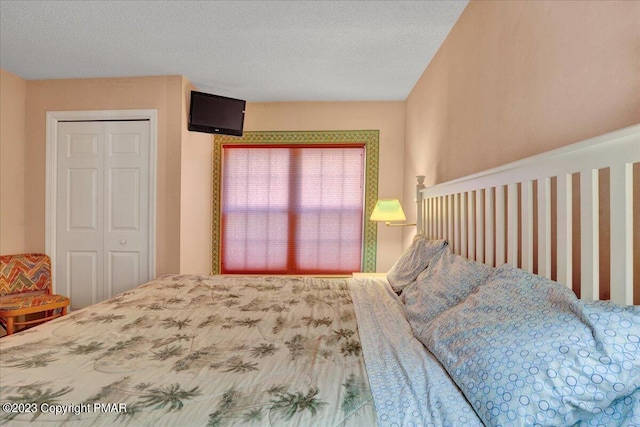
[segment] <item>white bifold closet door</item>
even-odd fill
[[[101,301],[148,281],[149,189],[150,121],[97,121],[93,122],[58,122],[56,189],[56,263],[54,270],[57,292],[70,296],[72,309],[78,309]]]

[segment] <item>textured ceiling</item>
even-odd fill
[[[202,91],[254,101],[327,100],[404,100],[444,40],[468,1],[160,1],[20,1],[0,0],[0,67],[27,79],[140,76],[145,75],[185,75]]]

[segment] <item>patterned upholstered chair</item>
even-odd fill
[[[28,326],[47,321],[67,314],[67,309],[71,300],[65,296],[52,294],[51,264],[49,256],[43,254],[31,253],[29,254],[7,255],[0,256],[0,325],[6,329],[7,335],[13,334],[16,326]],[[32,320],[17,321],[19,317],[34,313],[43,313],[42,317]]]

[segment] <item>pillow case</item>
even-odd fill
[[[428,265],[431,259],[439,253],[448,243],[444,240],[430,240],[423,234],[416,234],[411,245],[401,256],[392,267],[387,274],[387,278],[393,289],[397,293],[401,292],[405,287],[415,281],[417,277]]]
[[[634,410],[625,410],[633,405],[640,386],[640,306],[620,306],[610,303],[581,301],[566,287],[542,277],[505,265],[496,270],[487,281],[461,303],[437,317],[419,338],[440,361],[474,407],[481,419],[488,425],[573,425],[581,421],[590,424],[610,416],[624,414],[635,417]]]
[[[404,289],[401,296],[407,318],[416,336],[422,333],[431,321],[443,312],[453,307],[461,302],[479,286],[484,284],[494,269],[490,266],[467,259],[451,252],[448,246],[437,256],[433,258],[428,268],[419,274],[415,282]]]

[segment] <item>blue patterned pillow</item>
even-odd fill
[[[611,303],[580,301],[568,288],[542,277],[506,265],[501,267],[481,286],[464,301],[436,318],[425,332],[423,342],[441,362],[474,407],[481,419],[488,425],[591,425],[605,419],[620,421],[624,417],[638,420],[636,397],[640,388],[640,306],[619,306]]]
[[[392,267],[387,274],[387,278],[393,289],[397,293],[401,292],[405,287],[415,281],[418,275],[428,266],[431,259],[435,257],[448,243],[444,240],[430,240],[423,234],[419,234],[414,237],[412,244],[401,256]]]
[[[461,302],[479,286],[485,283],[490,274],[494,269],[484,264],[469,260],[452,253],[448,247],[433,259],[427,269],[420,273],[415,283],[406,287],[402,293],[401,298],[405,304],[404,309],[415,335],[419,336],[431,321],[443,312],[453,307]]]

